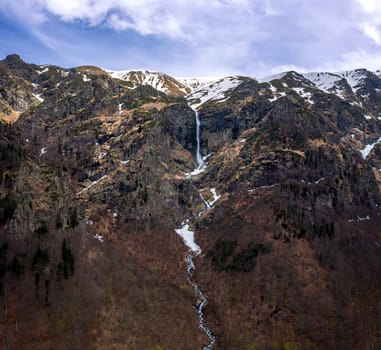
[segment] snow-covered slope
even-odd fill
[[[257,81],[261,83],[266,82],[271,82],[269,81],[280,79],[284,77],[287,73],[288,72],[281,72],[283,73],[274,74],[272,75],[259,78],[257,78]]]
[[[175,96],[184,96],[191,92],[190,88],[169,75],[160,72],[156,72],[144,70],[138,71],[131,71],[128,70],[124,71],[108,71],[109,74],[114,78],[132,82],[138,84],[145,85],[149,85],[158,90],[167,94]]]
[[[364,69],[353,70],[338,72],[313,72],[300,74],[296,74],[304,77],[313,84],[310,85],[326,93],[330,93],[335,94],[344,100],[350,96],[356,96],[357,91],[364,86],[366,79],[372,76],[379,76],[381,71],[371,72]],[[282,79],[293,72],[285,72],[283,73],[257,79],[260,82],[268,82],[279,79]]]
[[[201,88],[205,86],[209,85],[218,80],[223,79],[223,77],[175,77],[176,80],[190,88],[192,92]]]
[[[369,80],[376,79],[381,75],[381,71],[372,72],[364,69],[353,70],[340,72],[313,72],[300,74],[296,72],[285,72],[261,78],[255,79],[261,83],[269,83],[271,88],[279,90],[279,93],[272,97],[271,101],[275,100],[281,96],[287,95],[290,88],[296,92],[311,103],[313,103],[312,96],[317,92],[321,91],[327,93],[334,94],[343,99],[350,100],[354,103],[361,103],[363,97],[358,91],[365,86]],[[208,101],[222,101],[226,99],[229,91],[237,87],[240,83],[249,78],[237,76],[219,77],[198,77],[194,78],[188,77],[172,77],[164,73],[144,70],[126,70],[122,71],[107,71],[112,77],[131,82],[135,84],[149,85],[156,89],[169,95],[187,97],[189,103],[192,108],[197,109],[203,104]],[[280,80],[280,83],[273,83],[276,80]],[[376,90],[381,89],[381,83],[380,87],[376,86]]]
[[[363,69],[358,69],[356,70],[348,71],[332,73],[326,72],[316,72],[308,73],[304,74],[305,77],[313,82],[320,89],[326,92],[335,92],[344,80],[348,85],[354,94],[359,89],[370,72]]]
[[[227,97],[227,93],[235,88],[243,82],[246,78],[238,76],[230,76],[215,81],[205,85],[194,91],[189,95],[187,96],[190,106],[194,109],[196,109],[203,104],[208,101],[216,101],[223,102]]]
[[[325,92],[330,93],[332,88],[333,89],[336,83],[342,79],[342,77],[341,77],[335,73],[323,72],[310,72],[312,73],[307,73],[303,74],[305,78],[309,79],[312,82],[316,85],[316,87]]]

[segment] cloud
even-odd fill
[[[141,58],[141,62],[150,62],[157,67],[157,61],[161,61],[159,66],[176,72],[182,69],[185,74],[212,74],[216,73],[267,74],[277,69],[295,68],[301,70],[314,70],[324,67],[336,67],[357,64],[363,66],[362,61],[375,64],[372,56],[379,57],[379,47],[381,43],[381,3],[377,0],[337,0],[333,1],[319,0],[310,1],[298,0],[170,0],[37,0],[1,0],[0,10],[10,14],[29,27],[39,40],[56,51],[65,56],[65,47],[86,45],[82,37],[68,34],[52,36],[51,31],[53,24],[75,26],[112,31],[126,38],[126,45],[135,45],[131,50]],[[139,36],[146,47],[131,41],[133,35]],[[110,50],[116,48],[111,44],[107,44]],[[76,50],[70,48],[70,55]],[[124,61],[118,56],[118,62]],[[94,41],[98,40],[94,34]]]
[[[359,24],[358,25],[365,35],[371,39],[376,45],[381,46],[381,3],[376,0],[355,0],[356,3],[360,5],[360,9],[362,10],[362,14],[360,10]]]

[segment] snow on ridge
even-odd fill
[[[223,79],[223,77],[176,77],[173,79],[175,79],[184,85],[191,89],[192,92],[211,84],[219,80]]]
[[[312,72],[303,74],[305,78],[309,79],[311,81],[320,89],[325,92],[330,93],[334,93],[340,97],[344,98],[342,89],[341,89],[336,85],[340,80],[344,79],[350,87],[353,93],[355,93],[360,89],[362,84],[366,78],[367,71],[363,69],[355,69],[357,70],[352,70],[337,72]]]
[[[115,71],[105,70],[111,77],[127,81],[138,84],[151,86],[157,90],[163,92],[167,94],[173,92],[172,89],[180,91],[185,95],[189,93],[188,86],[182,82],[162,72],[145,70],[131,70]]]
[[[127,81],[135,82],[142,85],[149,85],[156,89],[162,92],[167,93],[168,89],[165,84],[164,78],[165,74],[160,72],[155,71],[141,70],[130,70],[114,71],[106,70],[106,72],[110,74],[111,77]]]
[[[335,73],[323,72],[309,72],[311,73],[307,73],[303,74],[304,77],[312,82],[318,88],[323,91],[327,93],[331,93],[330,89],[331,90],[334,87],[336,82],[342,79],[339,75]]]
[[[341,98],[345,100],[344,92],[342,88],[337,84],[343,79],[346,81],[353,93],[356,93],[361,87],[367,75],[367,71],[363,69],[355,69],[357,70],[352,70],[337,72],[318,72],[296,73],[302,76],[312,83],[312,87],[315,87],[327,93],[331,93],[335,94]],[[285,72],[277,74],[256,79],[261,83],[270,82],[277,79],[281,79],[287,74],[293,72]],[[381,71],[374,72],[377,76],[381,77]],[[300,80],[300,79],[294,75],[295,80]]]
[[[128,77],[133,74],[142,74],[146,75],[161,74],[165,74],[158,71],[142,70],[136,69],[138,70],[124,70],[116,71],[105,69],[104,69],[111,77],[115,78],[124,79],[127,77]]]
[[[216,101],[221,100],[226,98],[226,93],[234,89],[243,82],[241,78],[237,76],[229,76],[215,81],[208,85],[202,87],[196,90],[189,95],[187,97],[190,106],[194,109],[196,109],[206,102],[209,101]]]
[[[355,70],[339,72],[335,74],[339,75],[346,80],[348,84],[351,88],[353,92],[355,92],[361,87],[360,85],[364,80],[366,77],[366,75],[364,75],[364,70],[360,69]]]
[[[283,78],[288,72],[281,72],[283,73],[279,73],[264,77],[258,78],[256,78],[257,81],[261,83],[268,82],[279,79]]]
[[[127,70],[115,71],[104,69],[111,77],[133,82],[137,84],[150,85],[161,92],[170,93],[173,86],[187,96],[192,107],[197,109],[202,104],[210,100],[222,101],[226,97],[224,93],[229,90],[236,87],[240,81],[240,76],[216,77],[173,77],[157,71],[143,70]],[[314,72],[300,73],[292,71],[288,71],[263,77],[250,77],[261,83],[269,83],[274,80],[282,78],[291,73],[296,83],[299,83],[304,86],[318,89],[326,93],[334,94],[343,99],[347,98],[341,81],[344,79],[354,94],[360,89],[369,72],[364,69],[356,69],[347,71],[335,72]],[[236,83],[225,87],[221,85],[231,82],[234,78]],[[381,70],[377,71],[371,72],[381,78]],[[312,100],[307,96],[303,96],[311,102]],[[200,99],[200,103],[195,102],[196,99]]]

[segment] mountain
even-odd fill
[[[343,73],[299,73],[293,71],[262,79],[234,76],[209,79],[176,79],[161,73],[142,71],[113,72],[90,66],[65,69],[56,66],[28,64],[15,54],[0,61],[0,109],[4,122],[0,123],[0,298],[2,344],[4,349],[307,349],[378,349],[381,345],[381,263],[380,257],[381,191],[381,94],[379,73],[362,69]]]
[[[191,90],[187,85],[166,74],[159,72],[155,72],[143,70],[141,71],[108,71],[111,77],[134,83],[136,85],[147,85],[151,86],[157,90],[161,91],[167,94],[174,96],[184,96],[188,94]]]

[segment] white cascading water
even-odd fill
[[[197,175],[204,171],[206,167],[206,165],[205,161],[208,157],[209,156],[203,157],[202,157],[200,149],[201,148],[200,144],[201,144],[200,138],[200,134],[201,124],[198,111],[194,110],[195,112],[196,132],[196,168],[190,173],[186,173],[186,175],[188,179],[195,175]]]
[[[189,225],[187,222],[183,222],[181,228],[175,230],[177,234],[181,236],[185,244],[189,249],[189,253],[185,258],[187,273],[187,278],[188,282],[192,287],[197,298],[197,303],[196,308],[198,313],[199,321],[199,328],[206,334],[209,339],[209,344],[204,346],[202,350],[212,350],[216,342],[216,338],[211,330],[205,325],[204,318],[204,314],[203,310],[207,303],[207,299],[206,298],[197,284],[192,281],[193,271],[194,273],[195,267],[193,260],[194,258],[201,254],[201,248],[195,243],[194,238],[194,232],[189,229]]]
[[[200,254],[201,251],[197,252],[198,253],[191,252],[186,258],[187,269],[188,277],[188,282],[193,288],[195,295],[199,298],[198,303],[196,307],[198,312],[199,320],[199,326],[209,338],[209,344],[203,347],[203,350],[212,350],[216,341],[216,337],[215,337],[210,329],[205,325],[204,320],[204,315],[203,310],[206,304],[207,304],[207,300],[198,286],[192,281],[192,277],[195,266],[193,262],[193,258]]]
[[[200,149],[200,133],[201,125],[199,117],[199,112],[197,111],[195,111],[196,127],[196,154],[197,166],[196,170],[200,170],[204,165],[203,157],[201,156]]]
[[[209,344],[203,347],[203,350],[213,350],[214,346],[216,342],[216,338],[211,330],[204,324],[204,314],[203,310],[207,303],[207,300],[198,285],[192,281],[192,278],[195,267],[193,260],[196,257],[201,254],[201,249],[194,240],[194,232],[189,229],[189,225],[187,222],[183,222],[181,228],[175,230],[182,238],[185,244],[189,249],[189,253],[185,258],[187,273],[187,278],[188,282],[192,287],[198,299],[196,307],[197,309],[199,320],[199,328],[206,334],[209,339]],[[205,166],[204,160],[200,152],[200,129],[201,125],[199,117],[199,113],[195,110],[196,128],[196,155],[197,167],[192,173],[188,174],[190,177],[199,173],[204,170]],[[211,207],[208,203],[205,208],[210,209]],[[207,202],[201,195],[201,197],[205,203]]]

